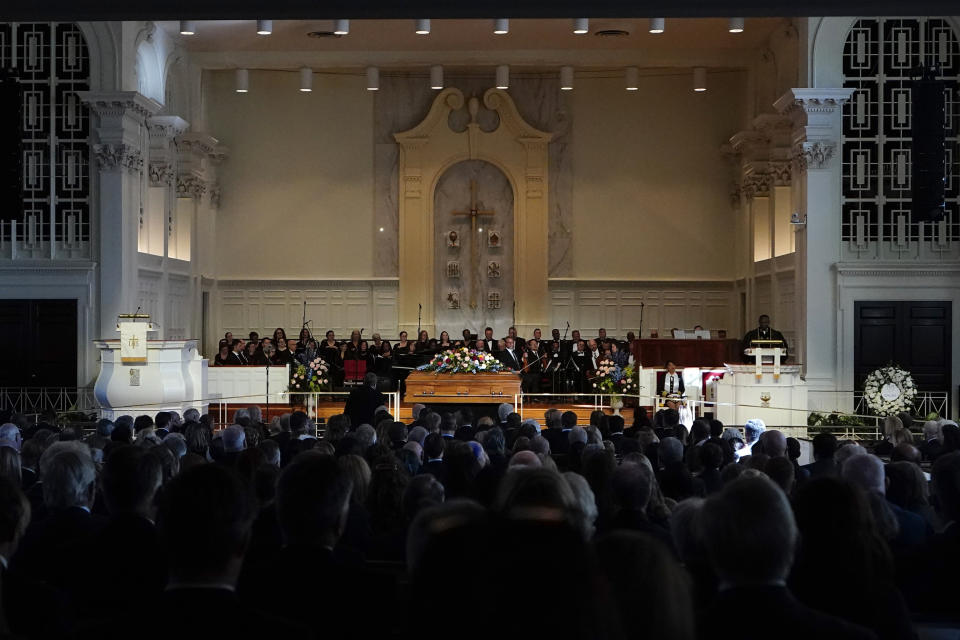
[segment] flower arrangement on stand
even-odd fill
[[[901,412],[907,412],[914,409],[914,400],[917,394],[917,387],[910,373],[901,368],[891,364],[871,372],[866,378],[864,384],[864,398],[869,409],[878,416],[894,415]]]
[[[635,392],[638,388],[634,365],[629,365],[625,367],[621,367],[608,358],[598,362],[597,372],[592,384],[593,388],[601,392],[611,394],[611,406],[614,410],[614,415],[619,415],[619,409],[623,407],[622,394]]]
[[[310,409],[308,401],[312,397],[306,394],[333,390],[329,371],[329,366],[321,357],[316,357],[305,364],[301,363],[292,367],[290,381],[288,389],[291,395],[291,405],[301,402]]]
[[[474,374],[485,372],[498,372],[508,370],[505,366],[496,359],[492,354],[462,347],[456,349],[448,350],[438,354],[428,363],[417,368],[418,371],[431,371],[437,374],[469,373]]]

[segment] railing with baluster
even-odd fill
[[[93,387],[0,387],[0,409],[28,415],[40,414],[50,411],[61,413],[71,411],[91,413],[99,410],[94,395]]]

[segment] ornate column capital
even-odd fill
[[[791,88],[773,104],[780,114],[792,116],[799,111],[805,114],[832,114],[843,107],[853,94],[853,88]]]
[[[837,142],[829,142],[817,141],[815,142],[802,142],[797,144],[794,149],[794,160],[801,171],[806,171],[810,169],[819,170],[828,168],[837,148]]]
[[[148,175],[150,180],[151,186],[169,186],[173,185],[177,173],[171,164],[164,162],[150,162],[148,168]]]
[[[99,168],[106,170],[113,170],[123,168],[134,173],[142,169],[143,163],[143,157],[139,149],[125,143],[116,143],[114,144],[93,144],[93,152]]]
[[[218,163],[225,159],[228,153],[228,149],[215,138],[208,134],[196,132],[191,132],[178,135],[175,140],[179,151],[184,154],[189,154]]]
[[[147,119],[147,124],[150,134],[151,140],[158,139],[168,141],[184,134],[189,128],[189,123],[177,116],[154,116]]]
[[[201,199],[207,190],[207,184],[199,177],[193,174],[181,174],[177,176],[176,189],[178,197]]]

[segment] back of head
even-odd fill
[[[268,439],[260,442],[258,447],[264,454],[267,463],[279,467],[281,459],[279,446],[276,441]]]
[[[376,435],[376,431],[370,424],[360,424],[357,428],[354,434],[364,451],[365,450],[374,445],[377,439]]]
[[[691,426],[691,442],[696,443],[706,439],[710,437],[710,427],[708,423],[705,419],[696,419]]]
[[[522,417],[517,412],[511,412],[507,417],[507,428],[520,428],[522,421]]]
[[[199,422],[200,416],[199,410],[195,408],[189,408],[184,411],[183,416],[184,423],[189,422]]]
[[[95,486],[95,469],[89,447],[76,441],[55,443],[48,448],[41,457],[40,464],[44,503],[51,510],[72,507],[88,507],[92,504]]]
[[[101,436],[109,438],[115,427],[115,423],[107,419],[101,419],[97,421],[96,428],[96,433]]]
[[[624,430],[624,420],[622,416],[618,415],[609,416],[608,422],[609,428],[611,434],[622,433]]]
[[[247,412],[250,420],[250,424],[254,425],[262,423],[262,412],[261,408],[257,405],[252,405],[247,408]]]
[[[613,474],[612,483],[613,496],[617,506],[621,509],[645,512],[650,499],[652,487],[652,478],[648,470],[640,464],[625,463],[617,467]]]
[[[701,465],[706,469],[719,469],[723,461],[723,451],[719,445],[713,442],[705,442],[699,449],[699,453]]]
[[[670,525],[671,533],[680,560],[689,566],[707,562],[707,557],[699,519],[706,501],[702,498],[694,497],[682,501],[672,510],[670,517]]]
[[[765,429],[765,423],[760,419],[750,419],[745,423],[744,430],[747,443],[754,442],[758,440]]]
[[[352,483],[348,474],[340,468],[336,459],[330,456],[307,452],[294,459],[281,473],[277,487],[277,514],[284,539],[289,543],[318,544],[332,545],[337,541],[345,521],[352,489]]]
[[[589,438],[586,430],[581,427],[577,426],[572,428],[568,433],[568,440],[571,445],[578,443],[586,444]]]
[[[683,457],[683,445],[677,438],[671,437],[667,437],[661,440],[658,451],[661,462],[666,465],[682,461]]]
[[[430,412],[424,420],[424,426],[427,431],[431,433],[439,433],[443,420],[442,415],[436,412]]]
[[[789,496],[792,492],[795,478],[795,471],[792,462],[783,456],[770,459],[763,468],[764,473]]]
[[[572,411],[567,411],[562,413],[561,418],[561,424],[562,428],[567,429],[574,428],[572,427],[577,426],[578,418],[576,413]]]
[[[222,434],[222,439],[224,451],[228,453],[236,453],[242,451],[246,448],[246,440],[244,428],[238,424],[234,424],[227,427]]]
[[[349,429],[350,418],[345,414],[336,414],[327,419],[326,428],[324,434],[324,440],[331,442],[335,446],[338,441],[342,439]]]
[[[782,457],[786,456],[787,449],[786,438],[782,432],[778,430],[767,430],[760,434],[758,442],[760,449],[755,449],[757,452],[765,454],[771,458]]]
[[[444,452],[444,437],[437,433],[430,433],[424,438],[423,447],[424,456],[426,460],[441,458]]]
[[[545,423],[547,428],[555,429],[559,429],[563,427],[563,421],[562,412],[554,408],[549,408],[544,414]]]
[[[442,433],[451,434],[455,433],[457,426],[456,414],[448,412],[441,415],[442,421],[440,428]]]
[[[143,431],[154,427],[154,421],[149,415],[140,415],[133,422],[134,433],[138,435]]]
[[[407,435],[407,442],[417,442],[422,446],[425,439],[427,435],[427,429],[422,426],[418,425],[410,429]]]
[[[302,411],[294,411],[290,417],[290,431],[293,436],[298,436],[306,433],[308,421],[308,417],[306,413]]]
[[[710,427],[710,437],[715,438],[720,438],[724,430],[724,424],[720,420],[712,419],[709,421]]]
[[[513,413],[514,409],[513,405],[506,403],[502,403],[498,406],[497,415],[500,423],[505,423],[509,415]]]
[[[111,514],[130,513],[146,513],[152,505],[154,497],[162,481],[162,467],[160,459],[144,448],[127,445],[122,445],[112,450],[104,465],[101,477],[101,485],[103,489],[105,502]]]
[[[834,456],[835,463],[838,469],[841,470],[847,461],[859,455],[865,455],[868,453],[865,448],[858,444],[844,444],[838,448]]]
[[[473,425],[473,412],[467,407],[463,407],[456,412],[457,422],[458,426]]]
[[[843,465],[840,476],[866,491],[876,493],[881,495],[885,494],[885,475],[883,461],[871,454],[851,456]]]
[[[952,452],[938,458],[933,466],[932,473],[933,484],[938,498],[944,521],[956,520],[960,519],[960,452]]]
[[[497,511],[511,518],[540,519],[555,521],[571,520],[577,504],[569,485],[557,472],[542,468],[523,468],[513,467],[501,482],[495,505]]]
[[[172,416],[171,412],[162,411],[155,414],[154,418],[154,422],[157,429],[167,429],[171,422]]]
[[[236,475],[221,465],[205,464],[189,468],[167,484],[160,496],[157,525],[160,538],[164,546],[171,574],[182,579],[201,578],[223,571],[232,560],[243,556],[254,511],[251,497]]]
[[[402,500],[402,509],[405,517],[408,522],[412,521],[418,512],[426,508],[442,504],[445,496],[443,486],[432,474],[422,474],[412,477],[404,492]]]
[[[235,424],[245,427],[251,425],[251,418],[248,409],[244,408],[236,409],[233,420]]]
[[[680,419],[679,412],[674,409],[665,409],[662,414],[662,423],[665,428],[673,428],[680,424]]]
[[[595,543],[599,563],[610,584],[619,607],[621,624],[629,637],[685,639],[694,639],[694,610],[687,577],[670,552],[661,542],[645,534],[633,531],[619,530],[601,537]],[[636,605],[641,602],[648,611],[655,611],[656,615],[636,615]]]
[[[376,389],[378,381],[376,373],[369,371],[364,375],[364,385],[370,388]]]
[[[742,477],[727,485],[718,493],[707,499],[700,519],[711,563],[720,579],[736,585],[767,584],[785,580],[792,564],[798,533],[792,510],[783,492],[764,476]]]
[[[837,449],[838,445],[837,439],[835,435],[829,432],[821,432],[814,436],[812,443],[814,459],[821,460],[832,459]]]
[[[927,420],[923,426],[923,433],[924,439],[928,441],[940,438],[940,422],[937,420]]]

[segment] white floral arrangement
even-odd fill
[[[497,372],[506,370],[505,366],[496,359],[492,354],[463,347],[458,349],[448,350],[436,355],[429,363],[416,368],[421,371],[432,371],[437,374],[470,373],[475,374],[481,372]]]
[[[917,392],[917,387],[910,373],[897,366],[890,365],[878,369],[870,373],[867,377],[864,384],[864,395],[868,408],[877,415],[886,416],[909,411],[914,407],[914,402]]]

